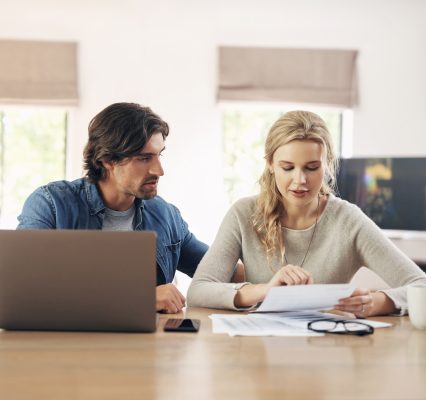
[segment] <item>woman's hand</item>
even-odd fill
[[[267,285],[270,287],[286,285],[298,285],[313,284],[313,279],[311,273],[298,266],[288,264],[277,271]]]
[[[394,303],[384,292],[373,292],[368,289],[363,289],[357,288],[350,297],[339,300],[339,304],[334,307],[337,310],[353,313],[356,317],[365,318],[370,316],[391,314],[397,311]]]
[[[312,284],[313,280],[312,275],[308,272],[300,267],[289,264],[278,270],[269,282],[265,284],[251,284],[244,286],[238,290],[234,298],[234,305],[239,308],[248,307],[252,306],[264,300],[267,293],[271,287],[287,285],[297,285]]]
[[[351,295],[351,296],[346,298],[340,299],[338,305],[334,306],[336,310],[353,313],[357,317],[364,318],[370,316],[372,311],[374,307],[374,299],[372,294],[369,289],[365,289],[357,288]]]

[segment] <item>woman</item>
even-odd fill
[[[233,309],[252,307],[263,300],[269,289],[274,286],[348,282],[361,266],[366,266],[378,274],[390,285],[391,289],[378,291],[357,288],[350,297],[340,300],[335,309],[353,313],[359,317],[397,313],[406,314],[406,285],[414,282],[426,285],[426,274],[388,240],[377,226],[356,206],[334,196],[332,188],[335,183],[336,161],[329,132],[323,120],[316,114],[305,111],[293,111],[287,113],[277,120],[270,130],[265,143],[265,168],[260,180],[261,191],[258,196],[241,199],[234,204],[225,217],[214,242],[200,263],[188,292],[188,305],[193,306]],[[247,282],[236,284],[230,283],[236,263],[239,258],[244,262]]]

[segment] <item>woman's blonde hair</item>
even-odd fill
[[[265,169],[259,180],[260,192],[253,217],[254,230],[265,247],[269,265],[275,250],[279,249],[281,254],[281,262],[284,262],[285,247],[282,238],[280,218],[284,215],[285,211],[281,198],[281,194],[277,188],[274,176],[270,171],[275,151],[280,147],[294,140],[304,140],[317,142],[322,145],[325,164],[325,177],[320,190],[320,194],[334,193],[337,165],[337,160],[334,154],[331,136],[323,119],[316,114],[308,111],[290,111],[281,116],[272,126],[267,136],[265,144]]]

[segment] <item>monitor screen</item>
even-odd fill
[[[349,158],[340,160],[340,166],[337,179],[338,196],[357,205],[382,229],[403,230],[426,230],[426,158]]]

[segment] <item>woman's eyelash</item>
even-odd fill
[[[306,170],[310,171],[314,171],[319,169],[319,167],[317,166],[315,167],[305,167]],[[285,171],[290,171],[294,169],[294,167],[283,167],[282,169]]]

